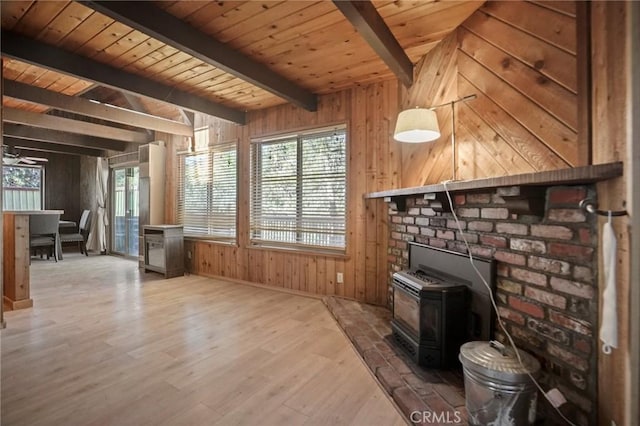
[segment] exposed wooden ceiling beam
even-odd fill
[[[179,112],[184,122],[189,125],[193,127],[195,124],[194,116],[195,117],[194,113],[190,111],[186,111],[183,109],[179,109]]]
[[[26,149],[35,151],[50,152],[75,155],[82,155],[98,157],[106,156],[108,154],[103,150],[82,147],[67,145],[63,145],[46,142],[36,141],[11,137],[4,137],[4,141],[5,145],[12,146],[21,149]]]
[[[83,98],[65,95],[15,81],[4,80],[4,95],[9,97],[52,107],[64,111],[70,112],[145,129],[155,130],[183,136],[193,136],[193,131],[191,127],[179,122],[157,117],[147,114],[129,110],[106,104],[94,102]]]
[[[236,109],[230,108],[204,98],[196,96],[178,89],[110,66],[41,42],[7,31],[2,31],[1,35],[2,41],[1,47],[3,55],[19,60],[111,87],[117,90],[122,90],[151,98],[187,109],[214,116],[240,124],[245,124],[246,117],[244,112]]]
[[[137,144],[132,144],[121,141],[113,140],[97,137],[86,136],[60,131],[13,124],[4,123],[3,128],[3,136],[8,137],[53,143],[57,144],[90,148],[102,150],[106,150],[123,151],[132,146],[137,146]]]
[[[120,92],[127,104],[128,104],[129,108],[140,113],[147,114],[147,110],[142,103],[139,97],[133,95],[127,92],[122,91]],[[153,137],[153,132],[149,129],[145,129],[149,137]],[[192,136],[193,132],[191,128],[188,128],[190,134],[184,136]],[[184,123],[179,123],[182,125]]]
[[[134,131],[76,120],[44,114],[13,108],[4,108],[3,119],[4,123],[22,124],[36,127],[63,131],[91,136],[103,137],[109,139],[120,140],[125,142],[142,143],[150,142],[147,134],[143,132]]]
[[[203,33],[181,20],[148,2],[108,1],[87,1],[82,3],[111,18],[146,34],[162,42],[257,86],[309,111],[315,111],[317,107],[317,96],[280,75],[261,63],[257,62],[211,37]]]
[[[381,16],[378,13],[374,5],[368,0],[333,0],[333,2],[372,48],[383,60],[394,73],[401,82],[407,87],[413,85],[413,64],[388,27]]]

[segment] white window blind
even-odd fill
[[[251,206],[251,240],[253,244],[315,247],[338,250],[345,250],[346,182],[346,129],[342,126],[338,128],[327,129],[274,139],[253,141],[252,147]]]
[[[179,155],[178,172],[178,208],[177,216],[178,222],[184,226],[184,233],[188,236],[199,236],[234,241],[236,237],[236,212],[237,148],[235,142],[208,146],[208,150],[194,153],[187,153]]]

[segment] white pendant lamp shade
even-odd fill
[[[398,117],[394,134],[394,139],[400,142],[415,143],[429,142],[437,139],[441,136],[435,111],[424,108],[413,108],[401,112]]]

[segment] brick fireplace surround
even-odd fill
[[[478,192],[456,192],[452,194],[455,210],[474,255],[495,259],[497,268],[497,301],[501,318],[518,346],[532,354],[540,361],[542,368],[541,382],[544,389],[558,387],[570,402],[561,409],[576,423],[583,425],[596,424],[596,340],[598,312],[597,278],[597,231],[595,218],[585,214],[577,205],[583,198],[596,198],[593,185],[575,186],[552,186],[538,191],[537,199],[526,201],[537,214],[526,213],[519,207],[529,190],[525,187],[504,187]],[[412,241],[464,253],[466,249],[451,212],[438,212],[434,202],[417,195],[406,197],[406,209],[399,211],[390,203],[389,216],[389,294],[391,299],[391,273],[408,267],[408,242]],[[496,326],[496,338],[504,342],[506,337]],[[548,403],[540,403],[543,410]]]

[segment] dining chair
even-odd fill
[[[87,238],[90,231],[91,221],[91,210],[84,210],[81,216],[78,228],[78,232],[74,233],[64,234],[60,234],[60,238],[62,243],[71,242],[77,242],[80,249],[80,253],[84,253],[88,257],[88,253],[86,247]]]
[[[32,255],[39,251],[46,249],[47,260],[53,255],[56,262],[58,261],[57,244],[58,234],[58,226],[60,214],[33,214],[29,216],[29,248]],[[42,257],[42,252],[39,253]]]

